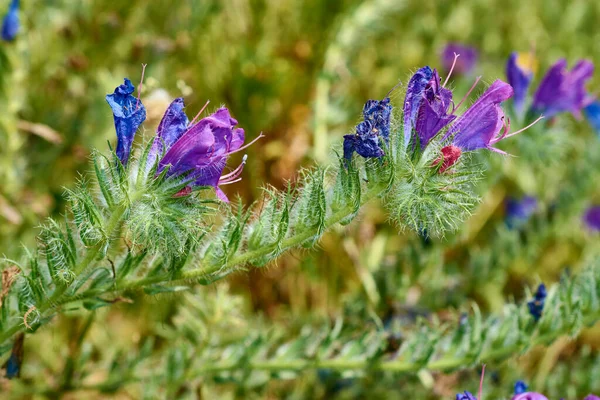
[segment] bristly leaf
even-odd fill
[[[101,211],[97,206],[90,194],[90,191],[85,181],[80,181],[77,187],[73,190],[67,190],[67,198],[70,203],[74,222],[78,229],[79,235],[83,243],[87,246],[93,246],[104,240],[108,240],[106,234],[102,225],[104,220]]]
[[[330,192],[330,204],[332,214],[343,213],[347,215],[339,222],[343,225],[347,225],[355,218],[359,211],[361,204],[361,185],[359,173],[353,161],[346,166],[344,159],[339,156],[339,166],[333,187]]]
[[[225,210],[227,217],[221,228],[215,234],[210,236],[207,241],[207,245],[201,252],[202,259],[203,264],[214,265],[226,265],[229,258],[233,256],[238,250],[242,242],[244,232],[248,219],[250,216],[250,212],[244,209],[241,200],[237,203],[237,207],[233,206]],[[233,214],[234,208],[237,208],[237,213]]]
[[[74,274],[73,270],[75,266],[77,258],[76,250],[73,246],[73,242],[71,237],[70,232],[64,233],[59,223],[52,219],[49,219],[47,225],[43,227],[39,237],[40,246],[46,256],[46,261],[53,280],[59,284],[66,284],[71,282],[74,278]]]
[[[302,245],[311,247],[319,240],[325,229],[325,222],[327,211],[326,199],[324,186],[325,170],[321,169],[316,169],[306,173],[303,179],[305,183],[303,187],[299,190],[300,194],[299,198],[292,208],[292,220],[291,224],[293,232],[312,232],[311,236],[306,238]]]
[[[252,260],[253,264],[257,266],[263,266],[280,254],[281,251],[280,246],[288,231],[289,219],[290,195],[283,195],[279,196],[277,192],[267,190],[268,199],[265,200],[265,204],[259,216],[249,224],[248,231],[248,250],[252,251],[265,248],[270,249],[269,253],[258,257]]]

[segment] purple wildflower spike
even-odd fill
[[[583,220],[585,224],[591,231],[600,232],[600,206],[592,206],[587,209],[583,217]]]
[[[411,140],[413,131],[421,104],[424,100],[424,93],[426,88],[433,76],[433,72],[429,66],[424,67],[419,69],[411,78],[408,84],[405,98],[403,111],[404,119],[403,123],[404,129],[405,148],[408,147]]]
[[[586,400],[600,400],[600,397],[592,394],[591,394],[587,396],[583,399]]]
[[[529,54],[520,55],[514,51],[509,57],[506,68],[506,72],[508,83],[513,87],[514,95],[513,101],[515,110],[518,114],[522,113],[525,101],[529,87],[533,78],[532,61],[532,56]]]
[[[176,100],[169,108],[165,116],[159,127],[159,135],[168,136],[169,140],[179,136],[167,150],[163,158],[158,163],[158,174],[170,164],[167,176],[176,176],[186,173],[190,173],[189,178],[194,180],[191,186],[197,187],[204,186],[211,186],[215,188],[217,197],[223,201],[228,202],[227,196],[218,186],[238,182],[246,160],[244,156],[243,163],[230,173],[223,175],[228,156],[245,148],[254,142],[244,146],[244,129],[234,127],[239,123],[231,117],[228,108],[221,108],[210,116],[199,120],[197,124],[190,123],[187,130],[182,133],[181,129],[187,118],[183,118],[183,103]],[[261,133],[255,140],[263,137]]]
[[[542,282],[538,287],[534,295],[532,300],[527,303],[530,314],[532,315],[535,321],[537,321],[541,318],[547,295],[547,291],[545,286]]]
[[[528,387],[526,383],[524,381],[520,380],[519,380],[515,383],[514,388],[514,394],[517,395],[522,394],[526,392]]]
[[[112,109],[117,137],[117,145],[116,154],[123,165],[127,164],[131,150],[136,131],[141,124],[146,118],[146,111],[144,105],[136,98],[132,96],[135,88],[129,79],[125,78],[123,84],[117,87],[113,94],[106,95],[106,100]]]
[[[441,61],[445,71],[453,70],[460,75],[466,75],[472,72],[476,65],[478,57],[478,53],[475,48],[457,43],[448,43],[445,47],[442,53]],[[460,56],[455,64],[454,57],[455,54],[460,54]]]
[[[8,11],[3,20],[2,26],[2,30],[1,34],[4,41],[12,41],[15,39],[18,32],[20,28],[20,24],[18,12],[19,12],[19,0],[12,0]]]
[[[584,113],[589,123],[596,133],[600,135],[600,101],[595,101],[590,104],[584,108]]]
[[[506,223],[509,228],[514,228],[527,222],[536,210],[537,208],[537,199],[532,196],[524,196],[523,198],[517,199],[512,197],[507,199],[505,207],[506,211]]]
[[[513,396],[511,400],[549,400],[545,396],[539,393],[533,392],[526,392]]]
[[[575,117],[579,118],[581,110],[592,101],[585,89],[585,83],[592,77],[594,68],[592,62],[585,60],[581,60],[573,67],[571,71],[567,71],[567,63],[565,59],[560,60],[550,68],[543,79],[534,95],[532,110],[536,113],[542,113],[548,117],[551,117],[561,112],[569,112],[573,113]]]

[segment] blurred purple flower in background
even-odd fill
[[[516,382],[514,388],[514,394],[516,395],[524,393],[527,391],[527,386],[524,381],[520,380]]]
[[[526,392],[513,396],[511,400],[549,400],[545,396],[539,393],[531,392]]]
[[[547,295],[546,288],[544,284],[540,284],[537,289],[532,300],[527,303],[530,313],[533,317],[536,322],[541,318]]]
[[[532,196],[525,196],[524,198],[518,199],[511,197],[506,200],[505,207],[506,214],[505,221],[509,228],[515,228],[527,222],[536,210],[538,204],[536,198]]]
[[[582,109],[593,101],[593,97],[589,96],[585,88],[585,83],[592,77],[594,68],[592,62],[585,60],[581,60],[573,67],[571,71],[567,71],[567,62],[563,58],[553,65],[548,71],[543,79],[534,95],[532,111],[537,114],[543,114],[547,117],[551,117],[561,112],[569,112],[573,113],[575,117],[579,117]]]
[[[600,206],[592,206],[587,209],[583,216],[583,220],[585,224],[589,229],[593,231],[600,232]]]
[[[506,72],[508,83],[513,87],[514,93],[513,101],[515,110],[517,114],[521,114],[523,110],[529,87],[533,78],[533,57],[530,53],[520,54],[513,52],[509,57],[506,68]]]
[[[132,96],[135,88],[129,79],[125,78],[124,83],[116,88],[113,94],[106,95],[106,100],[112,109],[117,137],[117,146],[116,153],[123,166],[127,165],[133,142],[137,129],[146,118],[146,109],[139,99]]]
[[[584,109],[584,113],[589,123],[596,133],[600,135],[600,101],[595,101],[587,105]]]
[[[10,41],[14,40],[20,28],[19,15],[19,0],[12,0],[7,13],[4,18],[2,26],[2,39],[6,41]]]
[[[478,58],[478,53],[476,49],[472,47],[457,43],[448,43],[442,51],[442,64],[446,72],[452,70],[455,54],[461,55],[459,56],[454,67],[454,71],[460,75],[466,75],[472,72],[476,65]]]
[[[456,400],[477,400],[477,399],[474,395],[467,391],[466,391],[462,393],[458,393],[456,396]]]

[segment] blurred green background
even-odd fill
[[[128,77],[135,83],[140,80],[141,64],[147,64],[142,99],[149,113],[138,142],[149,139],[171,98],[184,96],[190,117],[209,99],[211,109],[225,103],[251,140],[262,131],[267,137],[248,149],[249,159],[242,182],[225,188],[228,195],[240,194],[248,205],[259,198],[266,183],[282,188],[304,166],[330,162],[330,144],[337,144],[353,127],[367,98],[380,98],[399,80],[406,81],[411,72],[423,65],[440,66],[440,52],[451,40],[476,47],[481,54],[474,75],[483,75],[485,83],[504,78],[505,61],[511,51],[527,51],[534,46],[541,72],[560,57],[571,64],[581,57],[600,63],[600,2],[569,0],[436,1],[364,0],[224,0],[36,1],[22,0],[21,30],[15,42],[0,44],[0,254],[17,258],[23,246],[31,246],[43,217],[60,215],[65,206],[63,191],[89,170],[89,152],[115,142],[112,114],[103,97]],[[333,319],[345,307],[359,320],[373,310],[382,315],[398,306],[416,306],[440,313],[475,299],[485,311],[497,311],[507,299],[524,296],[523,285],[559,279],[566,265],[579,264],[591,239],[575,232],[573,241],[558,241],[559,234],[542,219],[532,224],[533,239],[524,242],[517,234],[501,231],[476,237],[481,227],[499,211],[507,188],[499,186],[491,193],[461,236],[425,243],[413,233],[398,233],[375,203],[354,223],[326,236],[316,250],[288,255],[271,267],[228,279],[231,291],[239,296],[241,318],[258,320],[257,325],[288,324],[296,328],[311,321]],[[145,297],[95,313],[96,322],[86,338],[91,360],[99,371],[117,354],[135,353],[146,337],[159,335],[155,350],[170,346],[165,330],[177,325],[175,316],[186,309],[186,296],[165,296],[159,299]],[[560,393],[567,398],[583,397],[585,390],[600,390],[583,377],[573,378],[568,370],[588,371],[595,363],[598,335],[592,331],[575,342],[562,341],[553,347],[551,357],[543,350],[492,368],[489,390],[509,396],[513,379],[522,375],[549,393]],[[447,375],[400,377],[384,389],[371,382],[362,382],[365,393],[309,391],[317,378],[308,375],[298,382],[275,383],[242,393],[233,386],[204,386],[204,398],[334,398],[368,398],[385,398],[389,395],[415,394],[415,398],[450,398],[466,384],[474,393],[479,371]],[[25,382],[53,386],[64,376],[72,337],[88,316],[74,313],[26,341]],[[70,398],[138,398],[141,389],[134,384],[111,395],[75,391]],[[595,139],[587,126],[565,118],[590,141]],[[202,288],[197,298],[208,298],[221,289]],[[598,73],[588,88],[597,93],[600,81]],[[454,83],[460,89],[469,86],[470,76]],[[488,272],[496,263],[503,265],[502,272]],[[7,9],[9,1],[1,0],[0,9]]]

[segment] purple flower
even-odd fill
[[[531,392],[527,392],[523,393],[514,395],[511,400],[548,400],[545,396],[539,393]]]
[[[529,54],[524,54],[520,55],[514,51],[509,57],[506,68],[506,73],[508,82],[513,88],[514,92],[514,96],[513,100],[515,109],[518,114],[522,113],[524,104],[530,84],[533,78],[533,69],[532,71],[533,57]]]
[[[415,126],[420,107],[424,100],[424,96],[425,90],[432,78],[434,73],[429,66],[422,67],[413,75],[409,81],[404,102],[403,113],[404,136],[405,140],[405,147],[408,147],[412,137],[413,129]]]
[[[234,127],[239,123],[231,117],[227,108],[221,108],[208,117],[188,124],[184,109],[183,99],[177,98],[168,108],[159,126],[158,131],[149,156],[149,162],[153,162],[162,152],[166,152],[158,163],[158,174],[169,165],[167,176],[177,176],[187,173],[186,179],[192,179],[192,187],[209,186],[214,187],[218,198],[228,203],[227,197],[219,187],[221,185],[237,182],[245,164],[245,156],[241,165],[230,173],[223,175],[228,156],[247,147],[242,145],[245,138],[243,129]],[[262,133],[257,139],[262,138]]]
[[[363,121],[357,125],[355,134],[345,135],[343,144],[344,158],[350,161],[354,151],[364,158],[377,158],[382,157],[385,153],[381,146],[381,137],[387,146],[389,141],[391,113],[392,109],[389,97],[385,97],[382,101],[372,100],[368,100],[365,104],[363,110]]]
[[[521,380],[520,380],[516,382],[514,388],[514,394],[516,395],[525,393],[527,390],[527,386],[525,382]]]
[[[448,109],[452,101],[452,94],[451,90],[441,87],[440,78],[435,68],[433,74],[430,80],[427,84],[422,94],[423,98],[419,105],[416,120],[414,123],[419,140],[420,148],[423,149],[427,146],[430,140],[436,136],[439,132],[457,117],[451,113],[448,113]]]
[[[6,41],[10,41],[14,40],[19,30],[20,26],[18,11],[19,11],[19,0],[12,0],[7,13],[3,20],[2,29],[2,39]]]
[[[126,165],[128,161],[135,134],[139,126],[146,119],[146,110],[142,103],[137,99],[131,95],[135,89],[133,85],[129,79],[125,78],[123,84],[117,87],[113,94],[106,95],[106,100],[112,109],[117,137],[117,146],[116,153],[122,164]]]
[[[532,196],[526,196],[520,199],[512,198],[508,198],[506,202],[506,222],[509,227],[513,228],[528,221],[537,208],[537,199]]]
[[[596,232],[600,232],[600,206],[592,206],[587,209],[583,216],[583,220],[586,226],[591,230]]]
[[[188,118],[184,111],[185,106],[183,98],[176,98],[168,107],[159,124],[156,136],[148,156],[148,164],[152,164],[156,161],[156,157],[162,155],[163,152],[172,147],[172,146],[183,134],[187,130],[189,122]]]
[[[544,284],[540,284],[532,300],[527,303],[529,310],[530,314],[534,317],[535,321],[538,321],[541,317],[547,295],[546,288]]]
[[[453,144],[465,151],[471,151],[484,148],[497,152],[504,153],[492,146],[492,145],[505,138],[520,132],[519,131],[507,136],[509,125],[499,104],[508,99],[513,95],[513,90],[510,85],[500,80],[496,80],[484,93],[453,125],[448,131],[444,138],[445,139],[453,135]],[[501,135],[501,130],[504,130]]]
[[[600,101],[595,101],[587,105],[584,109],[584,113],[589,123],[595,131],[596,133],[600,135]]]
[[[456,400],[477,400],[477,399],[474,395],[467,391],[466,391],[462,393],[458,393],[456,396]]]
[[[461,75],[466,75],[473,71],[476,65],[478,57],[478,53],[475,48],[456,43],[448,43],[445,47],[442,53],[442,64],[446,71],[450,71],[454,67],[454,71]],[[454,66],[454,56],[456,54],[460,55]]]
[[[548,117],[554,116],[558,113],[567,111],[572,113],[578,118],[580,114],[580,110],[590,103],[591,99],[588,95],[585,88],[585,82],[592,77],[594,67],[590,61],[585,60],[581,60],[575,65],[571,71],[567,71],[567,64],[566,60],[562,59],[552,66],[548,71],[539,86],[534,96],[532,110],[536,113],[542,113]]]
[[[586,400],[600,400],[600,397],[591,394],[587,396],[583,399]]]

